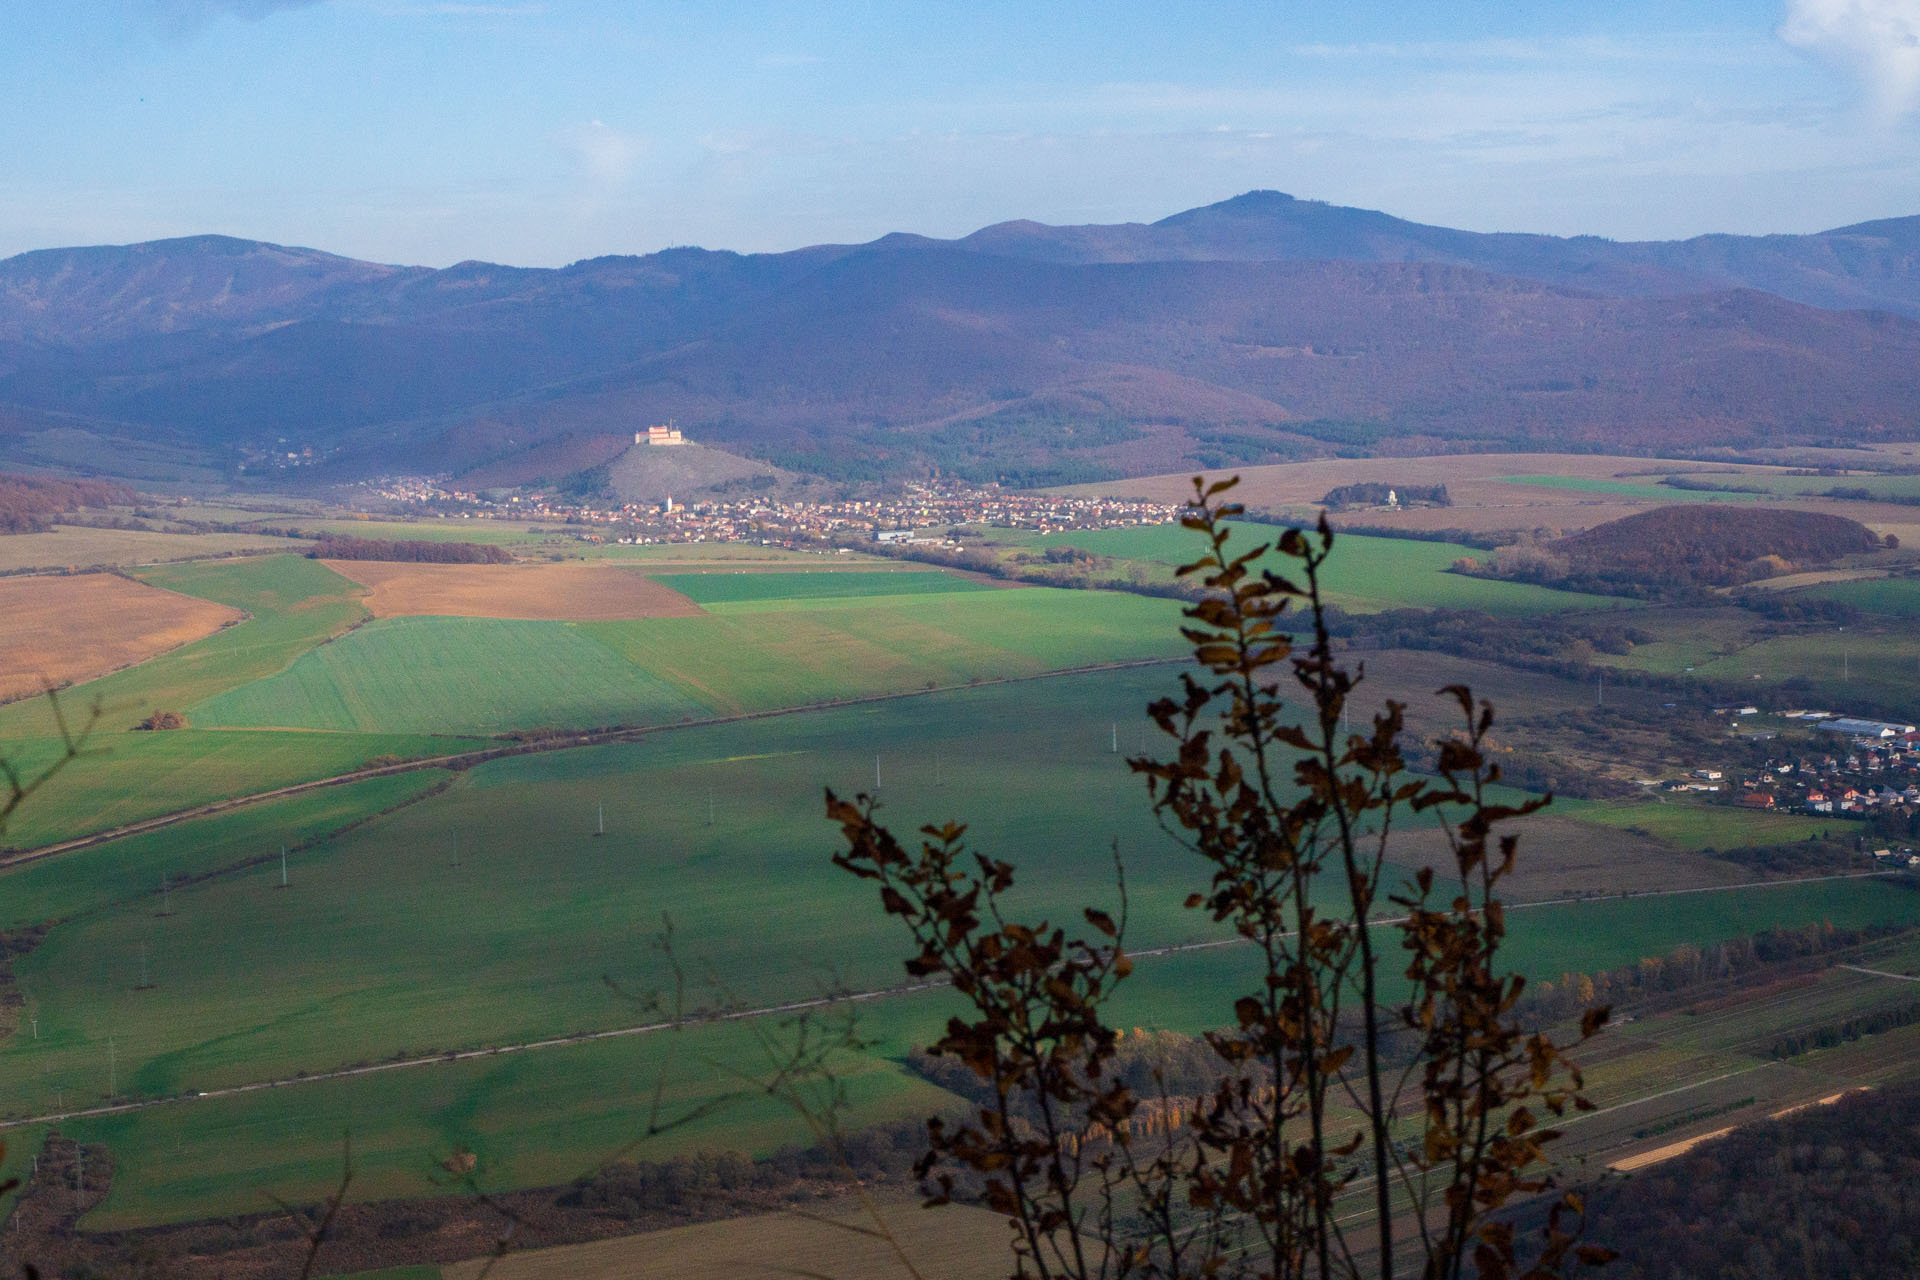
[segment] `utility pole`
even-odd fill
[[[284,889],[288,886],[287,851],[283,844],[280,850],[280,866],[281,874],[280,887]]]
[[[110,1036],[109,1041],[110,1087],[108,1096],[110,1101],[117,1096],[117,1059],[114,1038]]]
[[[1112,724],[1112,737],[1110,753],[1117,754],[1118,749],[1117,740],[1117,721]]]
[[[605,832],[604,815],[604,804],[602,803],[598,806],[597,815],[597,824],[594,836],[599,837],[604,836]]]
[[[875,756],[875,773],[874,792],[877,797],[880,790],[881,784],[881,758],[878,752]]]
[[[707,812],[707,827],[713,827],[715,819],[715,801],[713,788],[710,785],[709,790]]]
[[[170,878],[167,874],[163,873],[162,891],[163,895],[163,908],[161,914],[165,916],[171,916],[170,893],[171,893]]]

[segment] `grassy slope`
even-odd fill
[[[1523,615],[1572,609],[1613,607],[1620,603],[1605,597],[1446,573],[1456,559],[1485,554],[1465,545],[1352,535],[1341,536],[1324,585],[1331,599],[1342,607],[1363,612],[1406,607],[1437,607],[1480,610],[1497,615]],[[1042,546],[1070,546],[1115,559],[1154,563],[1170,578],[1172,569],[1192,559],[1196,548],[1193,534],[1177,525],[1062,533],[1035,540]],[[1271,526],[1237,525],[1229,548],[1240,552],[1276,538],[1281,531]]]

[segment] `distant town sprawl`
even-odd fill
[[[555,495],[517,495],[495,498],[450,487],[443,481],[422,477],[384,477],[361,486],[366,496],[459,519],[554,520],[568,525],[583,541],[632,543],[739,542],[794,548],[858,539],[879,542],[945,542],[947,529],[970,524],[1043,532],[1167,524],[1180,518],[1179,506],[1123,499],[1036,494],[944,482],[906,483],[898,494],[876,498],[829,501],[797,501],[759,495],[679,502],[670,497],[659,503],[629,503],[613,506],[576,503]]]

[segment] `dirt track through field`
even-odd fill
[[[42,693],[48,682],[58,685],[88,680],[135,664],[198,639],[246,616],[239,610],[103,572],[68,576],[28,576],[0,579],[0,702]]]
[[[327,560],[328,567],[370,589],[365,606],[377,617],[434,615],[546,621],[591,621],[698,616],[702,611],[690,599],[638,572],[606,563],[500,564],[443,564]]]

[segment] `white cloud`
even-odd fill
[[[378,6],[377,11],[387,17],[446,17],[461,18],[526,17],[543,15],[547,6],[539,3],[468,3],[451,0],[437,0],[431,3],[391,4]]]
[[[1789,0],[1788,13],[1780,29],[1781,38],[1789,44],[1844,66],[1864,81],[1882,118],[1889,123],[1920,106],[1920,0]]]
[[[632,177],[639,162],[648,150],[648,141],[643,136],[621,132],[596,119],[587,123],[567,127],[556,136],[559,144],[573,155],[587,175],[598,184],[612,186],[623,184]]]
[[[281,11],[310,7],[326,0],[141,0],[142,6],[149,11],[165,30],[173,34],[191,33],[222,17],[236,17],[252,20],[259,20]]]

